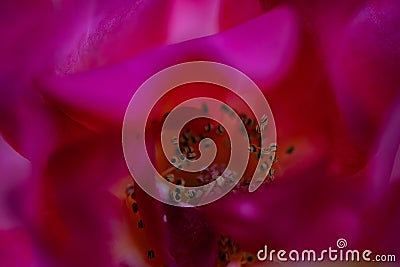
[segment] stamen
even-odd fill
[[[129,212],[126,218],[129,225],[136,226],[131,228],[129,236],[131,236],[135,241],[135,246],[138,251],[144,255],[147,259],[148,264],[156,266],[166,266],[163,257],[155,257],[158,255],[159,251],[152,247],[152,245],[148,239],[146,231],[144,231],[145,224],[141,217],[140,212],[137,205],[134,194],[134,189],[135,189],[133,184],[129,184],[125,190],[126,196],[124,201],[126,210]],[[164,221],[166,221],[166,216],[164,216]],[[137,213],[133,212],[137,210]]]
[[[209,123],[208,122],[204,128],[204,130],[207,134],[208,133],[212,130],[213,126]]]
[[[257,149],[255,145],[251,145],[249,148],[249,151],[252,152],[256,152]]]
[[[189,160],[194,160],[196,157],[196,153],[192,152],[193,153],[189,153],[188,152],[187,157]]]
[[[173,164],[177,162],[178,160],[178,158],[176,157],[174,157],[170,159],[170,162]]]
[[[254,260],[254,256],[249,253],[244,252],[242,256],[241,263],[243,265],[247,265],[245,264],[252,263]]]
[[[220,125],[218,125],[217,128],[216,133],[220,135],[223,135],[225,132],[224,128]]]
[[[260,166],[260,171],[261,173],[265,171],[269,166],[268,162],[266,162],[264,161]]]
[[[173,137],[175,138],[172,138],[171,142],[175,145],[178,145],[179,143],[179,141],[177,137]]]
[[[255,122],[251,119],[249,117],[246,121],[246,125],[248,126],[252,126],[254,123]]]
[[[293,153],[295,149],[294,146],[292,146],[288,147],[288,149],[286,150],[286,154],[292,154]]]
[[[235,241],[230,238],[223,236],[222,235],[220,239],[218,242],[218,261],[217,265],[218,267],[227,266],[229,263],[234,262],[238,264],[240,266],[247,266],[247,264],[254,262],[255,257],[254,256],[254,255],[245,251],[241,250],[239,246]]]
[[[277,145],[272,143],[271,145],[270,143],[270,149],[272,152],[276,152],[277,150]]]
[[[138,227],[139,229],[143,229],[144,228],[144,224],[142,219],[140,219],[138,223]]]
[[[138,211],[138,205],[135,201],[133,204],[132,202],[132,209],[133,213],[137,213]]]
[[[131,195],[134,191],[134,186],[131,184],[127,185],[127,186],[125,190],[125,192],[126,196],[127,196]]]
[[[148,259],[152,259],[155,258],[155,254],[154,250],[149,250],[147,253],[147,255]]]
[[[183,179],[179,178],[178,180],[177,178],[177,183],[175,184],[183,186],[185,183]]]
[[[175,181],[175,177],[174,174],[171,173],[166,176],[166,180],[172,183]]]
[[[204,114],[208,114],[208,108],[207,104],[203,103],[202,105],[202,109]]]
[[[229,149],[231,145],[230,137],[226,132],[225,128],[212,119],[203,118],[199,118],[188,123],[184,126],[178,136],[172,137],[170,141],[176,150],[174,155],[166,161],[162,153],[156,153],[156,167],[166,180],[177,185],[189,187],[205,185],[215,180],[220,176],[225,176],[220,181],[223,184],[234,181],[233,176],[227,177],[223,174],[226,167],[221,167],[229,162],[231,150]],[[248,185],[255,172],[260,171],[265,172],[271,165],[270,159],[274,160],[273,154],[277,149],[276,144],[272,143],[266,147],[261,147],[262,134],[256,130],[265,126],[269,122],[267,117],[264,113],[259,120],[259,126],[254,114],[248,114],[244,113],[238,113],[245,127],[240,129],[249,139],[250,143],[248,147],[250,155],[248,164],[246,169],[240,180],[236,189],[242,189],[243,185]],[[200,151],[199,142],[205,138],[213,140],[217,149],[217,154],[211,166],[197,173],[192,173],[184,171],[185,167],[190,165],[193,161],[200,157]],[[186,192],[171,192],[171,199],[179,202],[187,200]],[[222,105],[220,111],[227,115],[235,112],[227,106]],[[211,147],[212,141],[208,141],[202,145],[206,150]],[[208,106],[204,104],[200,110],[204,113],[209,112]],[[158,131],[162,122],[160,119],[154,129]],[[159,141],[156,145],[156,149],[163,149]],[[260,160],[264,161],[257,170],[257,164]],[[273,180],[270,177],[266,183]],[[168,115],[163,115],[164,118]]]

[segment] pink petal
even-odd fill
[[[219,30],[218,26],[219,4],[220,0],[205,0],[200,2],[193,0],[173,0],[171,6],[170,17],[168,27],[168,43],[176,43],[210,35],[217,33]]]
[[[140,212],[147,229],[147,232],[152,243],[163,254],[158,256],[163,258],[172,266],[213,266],[216,260],[217,254],[217,237],[214,232],[213,227],[205,218],[194,209],[173,207],[159,202],[148,195],[137,186],[138,198],[138,203],[141,208]]]
[[[166,1],[95,1],[92,6],[93,14],[89,23],[81,24],[87,26],[87,32],[81,36],[78,44],[70,52],[66,60],[60,64],[60,70],[64,73],[72,73],[119,62],[161,44],[165,44],[169,35],[169,24],[171,9],[171,1]]]
[[[15,267],[20,266],[34,266],[33,253],[34,248],[33,247],[26,232],[19,227],[7,230],[0,230],[0,261],[3,266]]]
[[[236,1],[222,0],[219,7],[220,11],[219,23],[220,29],[224,30],[241,24],[249,20],[259,16],[263,14],[263,6],[261,1],[245,1],[247,0]]]
[[[399,161],[400,135],[400,98],[398,97],[395,101],[385,121],[385,122],[375,146],[375,149],[372,154],[368,170],[371,178],[370,183],[370,194],[373,194],[374,198],[370,198],[372,202],[382,197],[390,188],[400,176],[399,173],[400,168]]]
[[[399,52],[400,36],[397,26],[400,20],[399,11],[400,6],[397,1],[385,0],[387,1],[371,1],[366,3],[352,18],[347,25],[342,35],[339,36],[339,40],[332,40],[338,48],[333,51],[332,75],[336,93],[342,110],[355,141],[359,144],[370,145],[373,141],[383,120],[391,106],[399,88],[400,82],[397,74],[400,67]]]
[[[370,206],[363,217],[362,237],[359,243],[359,247],[373,250],[375,254],[388,255],[396,255],[397,260],[400,250],[398,245],[398,241],[400,237],[399,224],[400,226],[400,214],[398,206],[400,193],[400,185],[399,180],[392,182],[390,187],[386,190],[384,195],[374,204]]]
[[[12,212],[10,200],[12,199],[12,195],[20,188],[22,184],[26,183],[31,171],[31,166],[29,162],[24,158],[20,155],[8,145],[0,135],[0,174],[1,172],[0,181],[1,185],[0,192],[0,229],[8,229],[13,227],[18,226],[19,222],[11,216]]]
[[[318,163],[289,176],[278,177],[274,183],[263,187],[254,193],[234,192],[216,202],[201,208],[201,212],[217,227],[219,233],[226,235],[237,241],[244,250],[256,252],[265,245],[278,249],[286,249],[325,248],[331,245],[340,237],[345,237],[349,240],[358,240],[358,228],[360,223],[357,215],[356,200],[360,195],[360,189],[354,188],[351,182],[337,181],[326,172],[327,166],[326,159],[321,159]]]
[[[101,128],[111,124],[116,125],[121,125],[124,112],[131,97],[137,88],[150,76],[163,68],[182,62],[194,60],[208,60],[222,62],[233,66],[243,71],[263,87],[276,83],[288,70],[295,54],[297,40],[295,19],[290,9],[280,8],[231,30],[214,36],[194,40],[179,44],[158,48],[117,65],[107,67],[62,78],[55,77],[40,84],[39,90],[51,101],[58,105],[67,114],[77,121],[95,128]],[[279,30],[272,25],[276,24],[282,25]]]
[[[66,145],[53,153],[46,167],[45,173],[41,176],[42,180],[30,180],[27,185],[27,193],[13,197],[13,212],[22,221],[33,241],[43,257],[58,266],[113,266],[114,262],[111,253],[112,224],[113,220],[121,220],[122,212],[122,206],[120,200],[110,194],[108,190],[115,181],[127,175],[120,146],[119,135],[93,136],[87,140],[73,144]]]

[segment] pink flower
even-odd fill
[[[1,247],[0,261],[8,266],[30,265],[49,266],[212,266],[256,261],[255,255],[265,244],[276,249],[324,249],[335,244],[337,239],[346,238],[352,248],[369,249],[377,253],[400,255],[398,247],[400,216],[398,207],[400,143],[398,78],[400,33],[396,26],[400,19],[399,4],[393,0],[371,1],[267,1],[204,1],[175,1],[100,2],[92,1],[82,5],[77,2],[4,3],[1,32],[7,41],[0,50],[3,61],[1,68],[0,129],[5,141],[1,141],[0,168],[2,185],[0,211],[4,219],[0,225],[0,240],[9,245]],[[132,182],[124,161],[121,144],[121,130],[124,113],[135,90],[151,75],[171,65],[194,60],[215,61],[233,66],[252,78],[264,93],[272,109],[277,127],[278,149],[274,180],[252,193],[236,190],[214,203],[199,208],[181,208],[165,205],[153,199],[136,186],[125,195],[125,186]],[[154,119],[158,121],[183,97],[165,100],[165,105],[155,111]],[[184,97],[197,95],[199,86],[191,85]],[[159,167],[167,164],[161,158],[153,157]],[[212,89],[201,87],[202,92],[212,94]],[[230,95],[215,95],[226,101]],[[138,159],[145,154],[138,151]],[[153,139],[153,147],[159,142]]]

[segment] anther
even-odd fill
[[[144,228],[144,224],[142,219],[140,219],[140,221],[138,223],[138,227],[139,229],[143,229]]]
[[[147,255],[148,259],[152,259],[155,258],[155,254],[154,250],[149,250],[147,253]]]
[[[178,185],[184,186],[185,183],[183,179],[179,178],[176,183]]]
[[[213,126],[209,123],[208,122],[204,128],[204,131],[208,133],[209,132],[211,131],[213,127],[211,127]]]
[[[216,132],[218,133],[216,134],[223,135],[224,133],[224,128],[220,125],[218,125],[217,128]]]
[[[293,153],[295,149],[294,150],[294,146],[291,146],[286,150],[286,154],[292,154]]]
[[[248,126],[252,126],[254,122],[252,119],[248,118],[246,121],[246,125]]]
[[[174,174],[170,173],[172,174],[168,174],[166,177],[166,180],[170,182],[174,182],[175,179]]]
[[[135,201],[133,204],[132,202],[132,209],[133,213],[137,213],[138,211],[138,205]]]
[[[192,160],[196,158],[196,153],[193,152],[189,152],[187,155],[187,159]]]
[[[131,184],[129,184],[126,188],[125,192],[127,196],[131,195],[134,191],[134,186]]]
[[[256,152],[257,150],[256,146],[254,145],[250,145],[249,150],[249,152]]]

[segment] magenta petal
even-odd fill
[[[194,208],[182,208],[169,206],[165,208],[167,223],[167,246],[173,262],[173,266],[194,266],[212,266],[215,264],[217,256],[217,243],[218,239],[211,224],[200,214]]]
[[[369,167],[369,174],[371,178],[370,183],[372,196],[376,196],[370,200],[373,201],[383,196],[396,180],[398,181],[400,177],[400,168],[399,159],[400,155],[399,151],[400,147],[400,96],[395,101],[384,124],[384,126],[381,130],[380,138],[378,139],[374,153],[372,155]]]
[[[30,163],[24,158],[11,148],[4,140],[0,134],[0,185],[1,183],[0,192],[0,229],[6,229],[11,228],[19,224],[17,219],[12,217],[12,208],[11,197],[22,185],[26,183],[30,173],[31,167]]]
[[[168,23],[168,43],[176,43],[189,40],[214,34],[219,31],[218,24],[218,16],[220,12],[219,1],[211,0],[196,1],[192,0],[174,0],[170,1],[171,9],[169,13],[170,17]]]
[[[391,106],[400,86],[400,81],[398,73],[400,68],[400,56],[398,52],[400,48],[400,34],[397,27],[400,22],[400,6],[397,1],[389,0],[382,1],[368,1],[352,18],[338,40],[331,40],[339,46],[333,52],[333,82],[340,105],[353,135],[357,143],[370,144],[374,139],[383,120]]]
[[[212,266],[216,262],[217,252],[216,248],[217,244],[217,237],[215,234],[213,226],[194,208],[185,208],[173,207],[159,202],[148,195],[137,186],[136,192],[138,204],[140,208],[140,213],[144,221],[149,240],[162,254],[156,257],[161,257],[171,266],[181,267],[188,266]]]
[[[239,25],[251,19],[261,15],[263,12],[263,6],[261,1],[257,1],[237,0],[239,1],[222,0],[219,4],[220,11],[219,20],[220,28],[223,30]]]
[[[0,44],[0,54],[2,61],[0,68],[0,78],[1,82],[0,95],[0,129],[6,140],[23,155],[41,165],[51,151],[60,141],[60,134],[59,115],[54,106],[50,107],[37,92],[35,88],[36,77],[45,76],[58,70],[59,65],[65,64],[64,60],[71,51],[77,47],[80,41],[93,27],[97,27],[98,20],[110,12],[119,8],[113,1],[95,1],[90,0],[85,2],[77,1],[4,1],[1,5],[2,15],[0,19],[0,30],[3,38],[8,41]],[[76,62],[70,62],[66,68],[76,68]],[[108,26],[112,23],[108,20]]]
[[[343,236],[350,240],[355,240],[358,235],[359,220],[357,216],[357,209],[355,200],[360,196],[360,189],[355,188],[349,182],[337,181],[326,172],[327,162],[322,160],[315,164],[290,176],[278,177],[275,183],[263,187],[253,193],[233,192],[216,202],[201,208],[205,215],[217,228],[219,233],[226,235],[236,240],[244,250],[255,252],[266,244],[277,249],[291,249],[312,247],[321,248],[333,245],[337,238]]]
[[[61,109],[75,120],[96,128],[111,124],[121,125],[123,115],[130,99],[137,88],[148,78],[159,70],[178,63],[195,60],[207,60],[225,63],[233,66],[243,71],[263,87],[276,83],[288,70],[294,58],[297,45],[297,33],[296,20],[291,10],[287,8],[280,8],[223,33],[174,45],[158,48],[123,63],[61,78],[55,77],[40,84],[39,90],[50,100],[58,105]],[[278,30],[274,25],[281,25]]]
[[[122,212],[122,206],[120,200],[107,191],[113,183],[128,175],[123,161],[119,138],[108,135],[100,137],[95,135],[81,143],[65,146],[52,153],[41,180],[30,180],[28,184],[35,197],[35,202],[29,202],[31,194],[26,194],[13,198],[15,215],[21,218],[41,256],[57,266],[113,266],[113,259],[111,253],[112,224],[113,220],[121,220]]]
[[[68,74],[94,68],[119,62],[161,44],[166,44],[169,31],[169,25],[171,6],[171,1],[152,1],[95,1],[92,6],[93,12],[87,31],[80,39],[78,44],[70,52],[65,61],[60,63],[60,71]]]
[[[360,241],[359,247],[362,247],[373,250],[376,254],[391,255],[396,255],[397,261],[400,254],[400,249],[398,245],[400,237],[399,224],[400,226],[400,210],[398,206],[400,199],[400,184],[398,180],[391,183],[391,186],[386,190],[384,195],[374,204],[370,206],[363,218],[362,237]]]
[[[22,228],[18,227],[13,229],[5,230],[0,230],[0,262],[2,266],[14,267],[23,266],[34,266],[35,263],[33,254],[34,249],[32,244],[27,233]],[[43,262],[40,264],[44,264]]]

